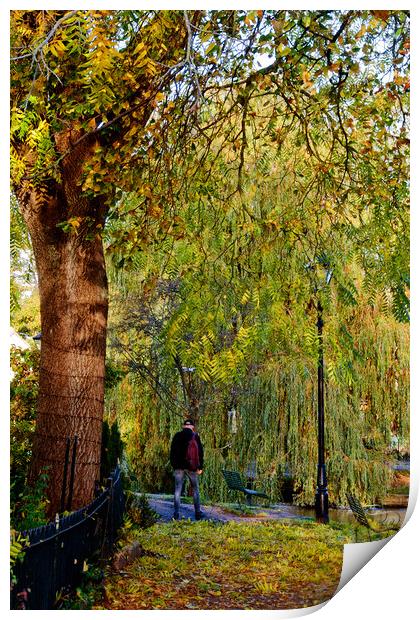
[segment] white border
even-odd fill
[[[394,620],[399,617],[410,620],[414,617],[414,609],[418,610],[418,564],[420,520],[418,507],[402,530],[325,605],[305,610],[285,611],[219,611],[194,611],[195,615],[211,617],[217,614],[226,614],[239,618],[297,617],[316,611],[319,620],[344,620],[356,617],[377,618],[381,620]],[[1,189],[0,262],[1,268],[0,307],[0,341],[2,348],[0,371],[0,386],[2,398],[1,458],[2,490],[6,497],[2,498],[0,550],[1,555],[0,572],[1,609],[10,614],[20,613],[9,610],[8,583],[8,562],[3,561],[8,558],[9,503],[7,490],[8,470],[8,386],[9,373],[8,364],[8,274],[9,256],[8,252],[9,168],[8,149],[9,119],[8,88],[9,80],[7,63],[8,27],[8,12],[12,9],[58,9],[61,3],[48,1],[42,2],[6,2],[2,3],[0,10],[0,41],[4,44],[1,65],[1,112],[0,116],[2,144],[0,166]],[[420,370],[418,348],[418,283],[417,273],[419,244],[415,236],[419,230],[416,210],[412,214],[412,316],[411,374],[416,380]],[[256,2],[242,1],[239,8],[250,9],[261,8],[286,9],[340,9],[363,8],[398,9],[398,3],[386,1],[372,3],[368,5],[362,2],[329,2],[305,3],[263,2],[260,8]],[[418,490],[419,458],[415,451],[419,445],[419,417],[420,411],[417,385],[413,380],[411,402],[411,448],[411,467],[410,504],[414,500]],[[412,99],[413,123],[412,135],[419,138],[416,110],[420,109],[417,75],[418,51],[418,8],[405,2],[403,8],[411,9],[412,27],[416,35],[412,38],[413,46]],[[204,8],[219,9],[238,8],[231,3],[213,2],[135,2],[126,1],[123,8],[191,9]],[[172,618],[185,618],[185,611],[157,611],[151,612],[127,611],[131,615],[135,614],[143,617],[168,615]],[[106,9],[121,8],[121,4],[112,1],[89,3],[87,8]],[[418,174],[412,174],[412,204],[416,206],[414,197],[418,197],[418,183],[419,173],[412,164],[412,170]],[[412,140],[412,161],[418,163],[418,139]],[[360,558],[362,549],[361,545],[347,545],[356,548],[345,552]],[[67,9],[85,8],[83,3],[68,2],[63,5]],[[58,611],[40,612],[32,611],[32,617],[42,616],[46,613],[55,615]],[[106,611],[101,614],[125,613],[121,611]],[[80,615],[92,614],[96,612],[78,611]],[[347,570],[344,564],[343,576]]]

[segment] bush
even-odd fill
[[[88,610],[92,609],[94,603],[97,598],[103,594],[103,581],[104,573],[102,569],[96,565],[87,566],[87,570],[83,573],[81,585],[76,588],[75,592],[66,593],[62,593],[57,598],[55,605],[55,609],[74,610]]]
[[[48,521],[47,514],[48,501],[46,498],[46,490],[48,483],[48,474],[46,469],[39,477],[33,487],[26,484],[22,491],[11,507],[11,522],[13,528],[20,531],[24,531],[44,525]]]
[[[45,491],[47,484],[47,471],[43,473],[32,488],[28,483],[28,477],[32,453],[32,446],[35,427],[36,407],[39,386],[38,377],[40,357],[40,352],[36,347],[26,350],[12,347],[10,355],[11,368],[13,375],[10,385],[11,416],[10,431],[10,447],[11,471],[10,478],[11,520],[13,528],[17,530],[26,530],[46,523],[46,513],[47,501],[45,497]]]
[[[150,527],[156,523],[159,517],[159,516],[151,507],[145,495],[132,492],[128,494],[127,511],[129,519],[137,526],[143,529]]]
[[[123,453],[124,444],[121,437],[116,419],[110,427],[108,421],[103,421],[102,436],[101,461],[101,480],[108,477],[111,471],[115,468]]]

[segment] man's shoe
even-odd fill
[[[174,520],[179,520],[180,516],[179,518],[179,514],[174,514],[172,518]]]
[[[195,520],[201,520],[206,517],[205,516],[204,513],[200,511],[201,512],[196,513],[195,516]]]

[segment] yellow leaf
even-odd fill
[[[141,58],[147,55],[147,49],[143,42],[140,42],[136,47],[134,51],[134,55],[136,55]]]

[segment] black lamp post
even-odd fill
[[[325,443],[324,406],[324,388],[325,384],[324,375],[323,342],[323,308],[320,300],[318,298],[317,307],[318,354],[318,365],[317,386],[318,400],[317,398],[318,408],[318,454],[317,477],[317,486],[315,498],[315,512],[317,522],[324,523],[328,523],[329,519],[328,510],[328,499],[327,480],[325,460]]]
[[[324,395],[325,389],[324,366],[323,331],[323,308],[321,300],[318,293],[318,287],[316,284],[315,291],[317,295],[317,323],[318,345],[317,376],[317,406],[318,428],[318,453],[317,476],[317,487],[315,497],[315,514],[317,522],[325,524],[329,522],[329,516],[328,491],[325,458],[325,408]],[[332,275],[332,271],[327,268],[325,279],[326,284],[329,285]],[[313,264],[308,267],[314,269]]]

